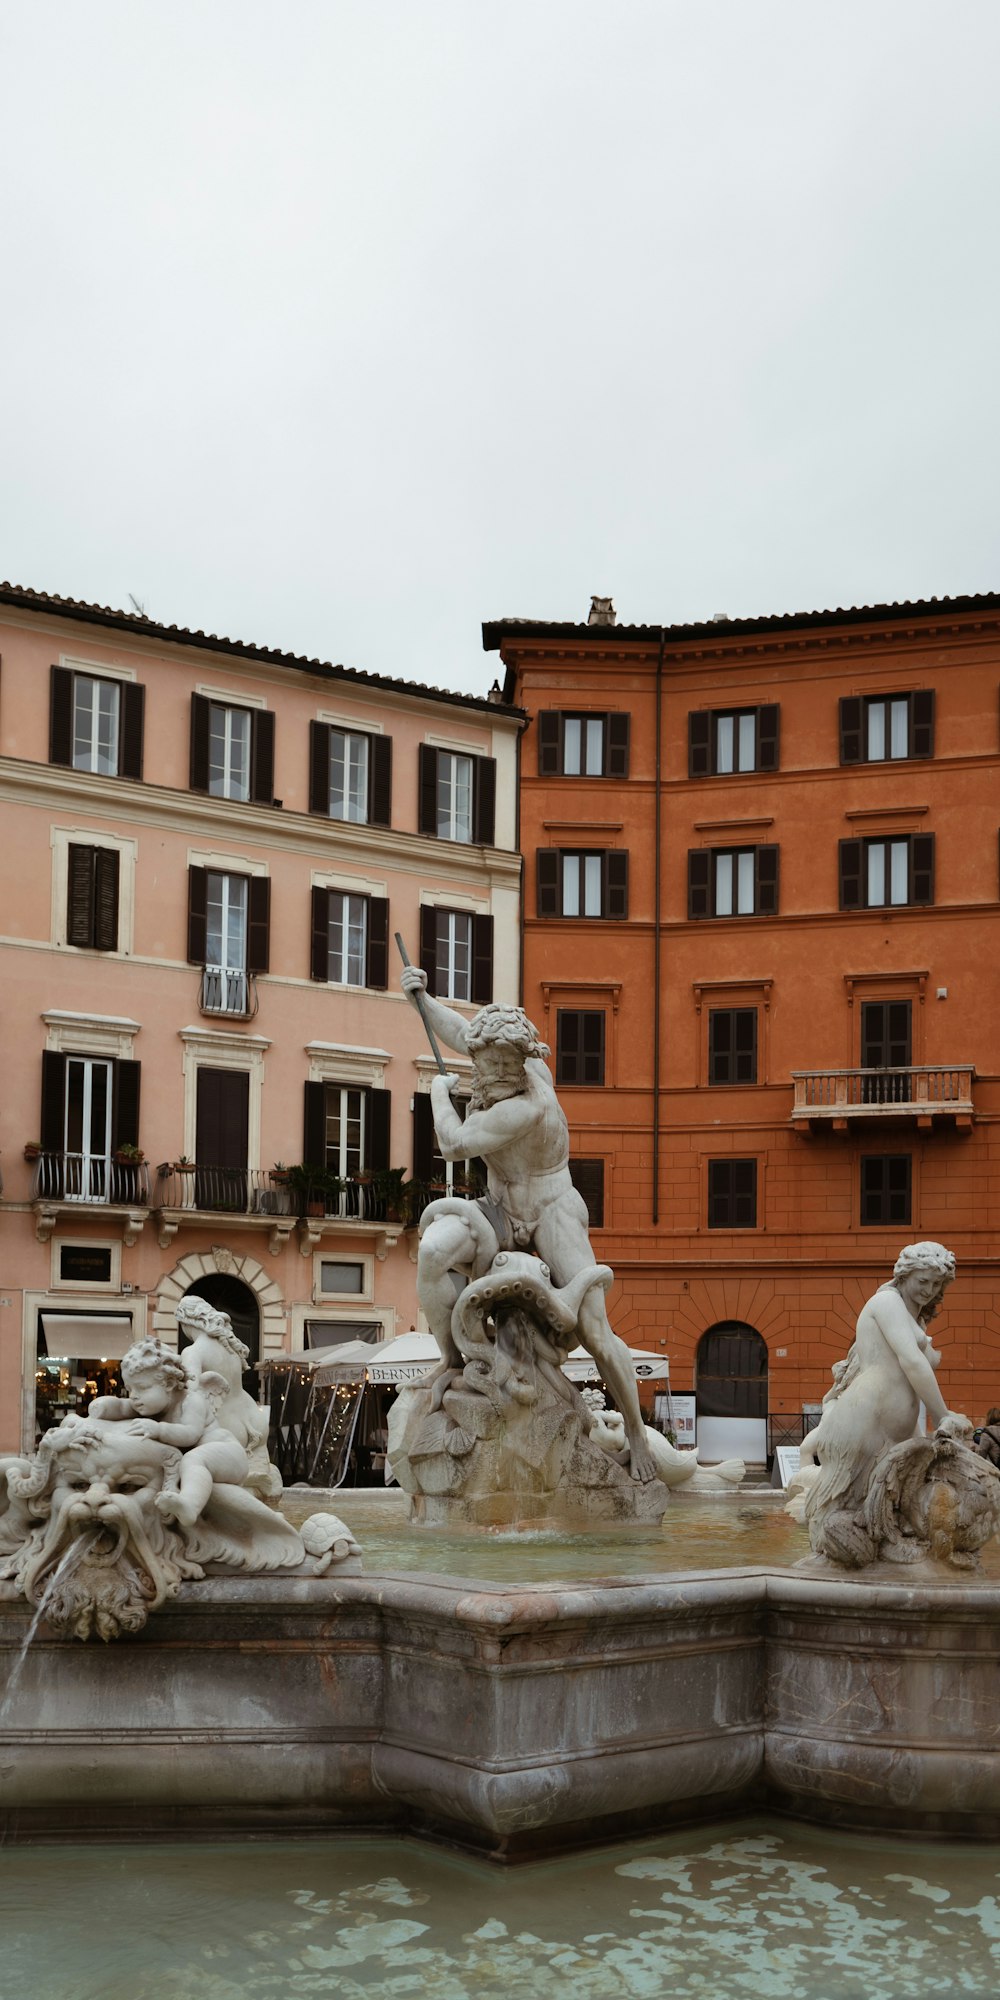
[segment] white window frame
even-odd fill
[[[346,1306],[353,1304],[369,1307],[374,1299],[375,1277],[375,1257],[373,1253],[357,1252],[334,1252],[329,1247],[314,1253],[312,1297],[314,1304],[322,1306],[329,1305]],[[331,1263],[349,1263],[362,1266],[362,1289],[358,1292],[346,1292],[327,1289],[322,1285],[322,1266]],[[315,1313],[308,1313],[307,1317],[316,1318]]]
[[[366,825],[369,821],[370,745],[368,733],[333,723],[330,727],[329,791],[328,816],[346,823]],[[334,740],[337,736],[343,740],[343,783],[339,795],[335,793]],[[360,794],[359,798],[351,798],[354,789]],[[356,783],[352,788],[352,774]]]
[[[905,761],[909,759],[910,696],[890,696],[867,698],[864,713],[866,762]]]
[[[346,1180],[353,1174],[366,1170],[366,1157],[369,1135],[367,1129],[367,1103],[365,1087],[355,1082],[344,1082],[334,1078],[324,1083],[324,1163],[326,1170]],[[335,1091],[340,1092],[340,1136],[337,1162],[331,1166],[329,1160],[329,1144],[327,1134],[330,1094]],[[349,1101],[352,1095],[357,1096],[359,1103],[357,1122],[359,1137],[357,1166],[352,1168],[348,1163],[350,1148],[347,1135],[352,1116]]]
[[[756,914],[755,865],[756,849],[752,848],[713,850],[712,898],[714,916],[729,917]]]
[[[112,777],[119,776],[121,717],[121,682],[115,677],[74,669],[72,687],[72,767],[74,771]],[[82,761],[78,758],[78,693],[84,683],[95,690],[91,705],[89,741],[84,747],[85,755]],[[111,746],[108,766],[103,768],[100,762],[101,747],[101,696],[105,692],[114,699],[111,704]]]
[[[715,772],[720,775],[741,774],[757,769],[757,711],[753,709],[741,710],[715,711],[713,718],[715,735],[714,754]]]
[[[437,754],[437,782],[436,795],[437,837],[466,845],[474,843],[474,753],[440,748]],[[463,786],[461,766],[468,766],[467,786]],[[468,808],[463,816],[460,808],[464,804]]]
[[[270,1038],[221,1029],[216,1030],[191,1026],[179,1031],[184,1048],[184,1126],[182,1152],[190,1159],[195,1159],[197,1138],[197,1072],[200,1067],[230,1068],[249,1073],[247,1171],[258,1170],[260,1163],[261,1129],[261,1107],[265,1054],[271,1045]]]
[[[251,710],[238,704],[220,701],[214,698],[209,701],[209,796],[245,802],[250,800],[252,767],[253,720]],[[213,750],[216,734],[215,721],[220,714],[222,718],[222,755],[221,774],[217,779],[213,774]],[[245,726],[245,742],[243,746],[242,773],[236,768],[236,718]]]
[[[562,725],[562,774],[576,776],[605,776],[606,744],[606,718],[604,714],[564,713]]]
[[[560,850],[560,915],[567,918],[602,918],[604,913],[604,872],[602,851]]]
[[[334,887],[329,892],[328,965],[327,982],[356,989],[367,986],[368,964],[368,896]],[[350,978],[351,952],[349,937],[351,925],[360,925],[360,978]],[[340,908],[339,926],[341,941],[338,955],[334,941],[334,902],[339,899]],[[357,912],[352,910],[352,906],[357,906]]]
[[[865,855],[865,877],[866,907],[871,909],[907,907],[909,902],[911,846],[908,837],[867,840]],[[881,878],[881,894],[873,898],[871,886]],[[903,895],[895,893],[901,884]]]
[[[71,945],[67,935],[69,869],[68,854],[70,845],[97,846],[115,850],[119,857],[118,904],[118,939],[115,950],[101,953],[103,959],[127,958],[132,954],[134,947],[135,881],[138,839],[109,834],[99,827],[51,826],[50,843],[52,855],[52,889],[50,939],[53,946],[74,953],[92,954],[91,948]]]
[[[471,1004],[472,998],[474,941],[474,923],[472,914],[462,910],[445,909],[436,911],[436,968],[440,971],[442,940],[445,946],[445,961],[447,988],[440,998]],[[458,948],[457,927],[459,922],[467,926],[467,993],[456,991],[456,983]],[[442,939],[442,922],[446,928]]]

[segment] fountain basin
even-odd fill
[[[503,1585],[416,1575],[216,1577],[185,1585],[136,1637],[107,1646],[51,1638],[43,1625],[0,1717],[4,1785],[0,1820],[6,1840],[125,1835],[145,1837],[409,1830],[505,1859],[600,1843],[610,1837],[762,1807],[827,1824],[992,1839],[1000,1837],[995,1771],[1000,1723],[995,1694],[1000,1656],[1000,1587],[992,1580],[845,1579],[760,1567],[567,1585]],[[32,1614],[8,1587],[0,1597],[0,1650],[13,1665]]]

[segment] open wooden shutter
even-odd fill
[[[207,873],[205,869],[192,866],[188,871],[188,933],[187,956],[189,963],[204,966],[207,955]]]
[[[252,802],[270,806],[273,802],[275,721],[274,713],[266,710],[254,710],[252,714],[251,733],[251,770],[250,795]]]
[[[420,964],[427,977],[427,992],[432,996],[436,996],[437,956],[437,910],[431,906],[422,905],[420,911]]]
[[[758,846],[755,850],[755,913],[761,915],[778,913],[779,867],[779,847],[775,844]]]
[[[330,725],[313,720],[310,724],[310,756],[309,811],[329,816],[330,804]]]
[[[205,697],[194,693],[191,703],[189,785],[192,790],[208,793],[210,777],[210,701]]]
[[[50,707],[49,762],[63,766],[72,766],[73,726],[73,674],[71,670],[53,664],[50,670]]]
[[[603,856],[604,891],[603,902],[605,917],[614,920],[625,920],[628,916],[628,880],[629,858],[627,851],[609,850]]]
[[[114,1150],[124,1146],[139,1147],[140,1065],[139,1061],[120,1059],[115,1061],[113,1072],[112,1127],[112,1146]]]
[[[473,761],[473,830],[475,842],[486,845],[492,845],[494,840],[495,820],[496,764],[494,758],[478,756]]]
[[[862,886],[863,844],[862,840],[840,840],[839,845],[839,907],[843,910],[859,908],[863,906]]]
[[[780,709],[778,704],[766,704],[757,710],[757,768],[762,771],[779,769],[779,733]]]
[[[94,852],[94,897],[93,942],[96,949],[110,951],[118,949],[119,881],[119,854],[117,850],[98,847]]]
[[[688,919],[695,919],[710,916],[710,889],[712,854],[711,849],[688,850]]]
[[[863,749],[862,744],[863,704],[860,697],[843,697],[839,703],[840,726],[840,761],[842,765],[862,761]]]
[[[121,682],[120,702],[119,775],[141,781],[143,774],[144,686],[130,682]]]
[[[471,1000],[478,1005],[488,1005],[493,996],[493,935],[494,921],[491,914],[473,914],[473,958],[471,988]]]
[[[934,855],[935,837],[932,833],[911,836],[910,851],[910,901],[914,904],[932,904],[934,900]]]
[[[435,1164],[436,1140],[430,1095],[419,1092],[413,1097],[413,1154],[412,1171],[415,1178],[426,1183],[433,1179]]]
[[[248,882],[247,972],[266,974],[269,968],[269,919],[270,879],[266,876],[251,876]]]
[[[77,947],[86,948],[91,946],[94,934],[94,848],[70,843],[68,852],[67,943]]]
[[[918,690],[911,696],[909,723],[909,755],[914,758],[929,758],[934,755],[935,694],[933,690]]]
[[[329,973],[329,890],[313,886],[311,898],[311,922],[310,975],[313,980],[327,982]]]
[[[689,777],[699,777],[711,774],[711,736],[712,714],[707,711],[694,711],[689,713],[688,722],[689,744]]]
[[[433,746],[422,743],[419,747],[418,772],[418,829],[421,834],[437,835],[437,775],[438,753]]]
[[[392,738],[376,734],[369,738],[369,772],[368,813],[369,823],[387,827],[391,825],[391,794]]]
[[[64,1146],[65,1122],[66,1056],[60,1052],[45,1050],[42,1055],[41,1126],[40,1136],[41,1146],[47,1152],[62,1153]]]
[[[303,1164],[315,1168],[324,1168],[326,1163],[326,1086],[321,1082],[306,1082],[304,1089],[304,1117]]]
[[[384,991],[388,985],[388,929],[389,907],[388,898],[368,897],[367,902],[367,947],[366,986]]]
[[[538,917],[557,917],[560,913],[560,851],[553,849],[538,849],[536,853],[536,913]]]
[[[366,1093],[368,1104],[367,1132],[368,1140],[366,1165],[374,1172],[387,1169],[390,1164],[390,1130],[391,1092],[385,1089],[369,1088]]]
[[[606,754],[605,767],[606,775],[625,779],[629,773],[630,743],[630,714],[612,712],[606,718]]]
[[[561,759],[562,715],[557,711],[540,711],[537,718],[538,775],[552,775],[560,772]]]

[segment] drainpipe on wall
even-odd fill
[[[655,725],[655,847],[654,870],[654,994],[652,1108],[652,1222],[657,1225],[659,1216],[660,1106],[661,1038],[661,878],[662,872],[661,839],[662,721],[662,688],[665,642],[665,632],[661,626],[656,672]]]

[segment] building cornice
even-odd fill
[[[520,855],[513,850],[443,841],[402,830],[323,819],[318,815],[218,799],[138,781],[70,771],[67,767],[5,757],[0,760],[0,792],[46,807],[82,809],[129,824],[167,827],[199,838],[283,851],[304,850],[330,864],[356,863],[363,855],[372,866],[395,867],[413,873],[508,880],[516,888],[520,877]]]

